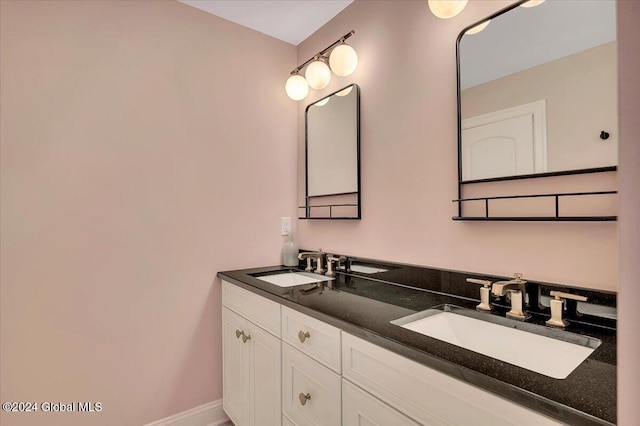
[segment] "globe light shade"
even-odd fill
[[[316,60],[308,65],[305,73],[305,77],[308,84],[311,88],[316,89],[322,89],[326,87],[329,83],[331,78],[331,71],[326,63],[320,60]]]
[[[439,18],[444,19],[448,19],[453,17],[459,14],[466,6],[469,0],[428,0],[428,4],[429,8],[434,15]]]
[[[481,23],[471,28],[464,33],[466,34],[476,34],[480,32],[486,28],[489,24],[491,20],[487,20],[487,21]]]
[[[316,106],[323,106],[327,104],[329,102],[330,98],[331,97],[326,97],[326,98],[319,101],[314,104]]]
[[[529,1],[522,4],[520,6],[527,8],[529,8],[537,6],[543,3],[546,0],[529,0]]]
[[[353,73],[357,66],[358,59],[356,51],[350,46],[346,44],[340,44],[332,50],[329,59],[329,63],[332,71],[339,76],[347,76]]]
[[[299,101],[303,99],[307,96],[309,89],[307,82],[301,75],[296,74],[289,77],[285,85],[285,89],[288,96],[293,100]]]

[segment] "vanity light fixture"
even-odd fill
[[[356,51],[349,45],[342,43],[333,49],[330,55],[329,60],[330,66],[334,73],[339,76],[347,76],[353,73],[356,69],[358,60]]]
[[[459,14],[466,6],[469,0],[428,0],[428,4],[429,8],[434,15],[439,18],[444,19],[448,19],[453,17]]]
[[[331,77],[331,71],[339,76],[347,76],[355,71],[357,64],[357,55],[352,46],[346,45],[344,41],[356,33],[352,30],[305,62],[294,69],[286,83],[285,88],[287,95],[292,99],[297,101],[305,98],[308,93],[309,87],[316,89],[321,89],[325,87],[329,84]],[[300,71],[306,67],[305,76],[300,75]]]
[[[291,99],[296,100],[300,100],[304,99],[308,95],[309,87],[304,77],[296,73],[290,76],[286,83],[285,88],[287,94]]]
[[[487,20],[471,28],[464,33],[467,34],[476,34],[480,32],[486,28],[492,20]]]
[[[331,77],[331,71],[326,63],[322,57],[316,56],[313,61],[308,66],[305,73],[305,77],[306,81],[311,88],[316,89],[322,89],[328,85],[330,81]]]
[[[544,3],[545,0],[530,0],[520,5],[521,6],[527,8],[531,8],[539,5],[543,3]]]

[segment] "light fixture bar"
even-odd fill
[[[312,57],[302,64],[300,65],[290,72],[291,75],[295,75],[306,66],[313,61],[323,56],[332,49],[338,45],[342,43],[351,36],[355,34],[355,30],[351,30],[350,32],[346,34],[330,45]]]

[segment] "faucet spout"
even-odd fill
[[[527,281],[521,279],[522,274],[514,274],[515,278],[509,281],[500,281],[493,283],[491,290],[495,296],[503,296],[507,293],[511,293],[511,310],[506,315],[510,318],[522,321],[526,320],[528,316],[523,310],[523,300],[526,293],[526,289],[525,285]]]
[[[317,252],[302,252],[304,253],[299,253],[298,258],[301,260],[305,260],[303,259],[316,257],[321,254]]]
[[[323,268],[325,253],[323,253],[321,249],[317,252],[304,252],[299,254],[298,257],[300,260],[307,259],[310,263],[310,259],[316,258],[317,262],[316,264],[317,268],[314,272],[318,274],[322,274],[326,271]],[[307,270],[311,270],[309,262]]]
[[[512,291],[519,291],[525,294],[526,290],[525,285],[527,281],[522,279],[522,274],[516,273],[513,280],[505,281],[500,281],[493,283],[491,289],[492,293],[496,296],[504,296],[507,292]]]
[[[512,291],[523,291],[524,286],[524,282],[522,281],[519,282],[515,280],[509,281],[500,281],[493,283],[491,290],[495,296],[504,296],[507,292]]]

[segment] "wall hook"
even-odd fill
[[[607,140],[610,136],[611,135],[607,132],[603,130],[602,130],[600,134],[600,139],[605,140]]]

